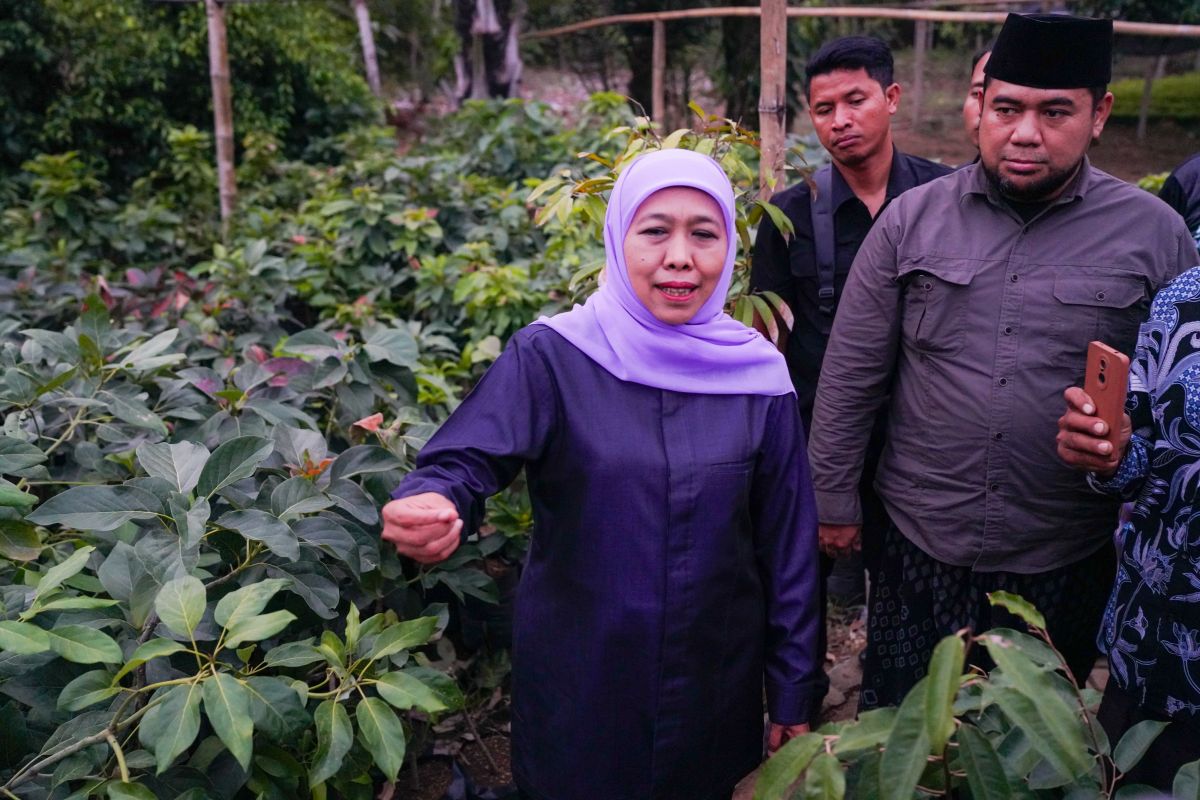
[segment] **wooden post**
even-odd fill
[[[652,61],[651,118],[654,122],[665,123],[665,90],[664,86],[666,63],[665,23],[661,20],[655,19],[653,22]]]
[[[761,145],[759,198],[767,201],[782,183],[785,148],[787,31],[787,0],[761,0],[760,32],[761,40],[760,55],[761,91],[758,109]]]
[[[367,0],[352,0],[353,9],[357,21],[364,62],[368,83],[375,97],[382,97],[381,81],[376,49],[371,22],[370,14],[367,4]]]
[[[1147,64],[1148,68],[1144,80],[1143,91],[1139,108],[1139,113],[1136,131],[1136,140],[1140,143],[1145,141],[1147,133],[1148,118],[1152,97],[1152,89],[1154,82],[1164,74],[1167,60],[1167,55],[1159,55]]]
[[[925,20],[919,20],[915,22],[914,43],[914,74],[912,84],[911,106],[912,110],[912,126],[915,131],[921,123],[921,112],[924,89],[924,79],[928,34],[927,30],[929,23]]]
[[[205,0],[207,20],[211,83],[213,96],[214,126],[216,143],[220,209],[223,235],[227,235],[232,216],[236,207],[237,193],[234,165],[234,136],[228,53],[223,3],[219,0]]]

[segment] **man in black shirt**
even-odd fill
[[[1200,153],[1196,153],[1178,167],[1165,181],[1158,195],[1182,216],[1197,243],[1200,250]]]
[[[854,258],[876,217],[889,202],[904,191],[950,172],[952,168],[899,152],[894,146],[889,122],[898,109],[901,88],[893,79],[893,57],[887,45],[876,38],[855,36],[830,41],[817,52],[806,66],[806,93],[812,125],[833,163],[813,176],[818,188],[815,209],[809,184],[799,183],[771,199],[793,223],[794,235],[787,240],[766,216],[759,227],[752,260],[751,289],[775,292],[788,304],[795,318],[785,352],[805,426],[810,426],[818,377],[836,307]],[[873,529],[882,529],[887,518],[872,489],[873,467],[864,471],[863,489],[868,549],[866,560],[870,566]],[[859,541],[822,541],[822,575],[828,577],[834,557],[847,555],[861,547]],[[819,646],[825,647],[824,627]]]

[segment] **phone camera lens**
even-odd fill
[[[1098,376],[1098,381],[1101,386],[1106,385],[1106,376],[1102,371]]]

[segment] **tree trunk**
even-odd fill
[[[726,101],[725,116],[751,128],[755,124],[757,99],[759,94],[758,77],[757,73],[760,60],[759,47],[759,21],[752,18],[726,17],[721,19],[721,31],[724,68],[724,75],[721,85]],[[728,5],[743,6],[756,6],[756,0],[736,0]]]
[[[762,152],[760,162],[760,198],[768,201],[782,180],[785,148],[787,31],[787,0],[761,0],[760,32],[761,91],[758,111]]]
[[[653,21],[652,62],[652,88],[651,119],[661,124],[665,123],[665,79],[666,59],[665,24],[660,20]]]
[[[367,5],[367,0],[351,0],[358,26],[366,73],[369,86],[376,97],[382,97],[382,89],[378,62],[369,9]]]
[[[227,236],[237,199],[237,192],[234,168],[234,135],[229,62],[223,4],[218,0],[205,0],[208,29],[211,86],[212,86],[220,208],[223,236]]]
[[[1145,141],[1147,133],[1148,119],[1151,104],[1153,84],[1165,71],[1167,56],[1161,54],[1148,62],[1140,105],[1136,134],[1136,140],[1140,143]]]
[[[912,126],[914,130],[918,129],[921,122],[924,87],[924,80],[926,56],[926,47],[928,40],[928,31],[929,23],[923,19],[915,22],[914,41],[914,74],[912,84],[913,89],[911,101],[912,115]]]

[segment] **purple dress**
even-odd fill
[[[763,686],[772,720],[790,725],[806,721],[821,660],[816,652],[816,520],[804,439],[794,396],[684,394],[617,380],[550,328],[534,324],[519,332],[463,404],[429,442],[394,497],[437,491],[454,501],[469,531],[480,523],[485,500],[526,468],[534,514],[534,533],[516,599],[513,654],[513,771],[521,790],[536,800],[727,800],[733,785],[762,760]]]

